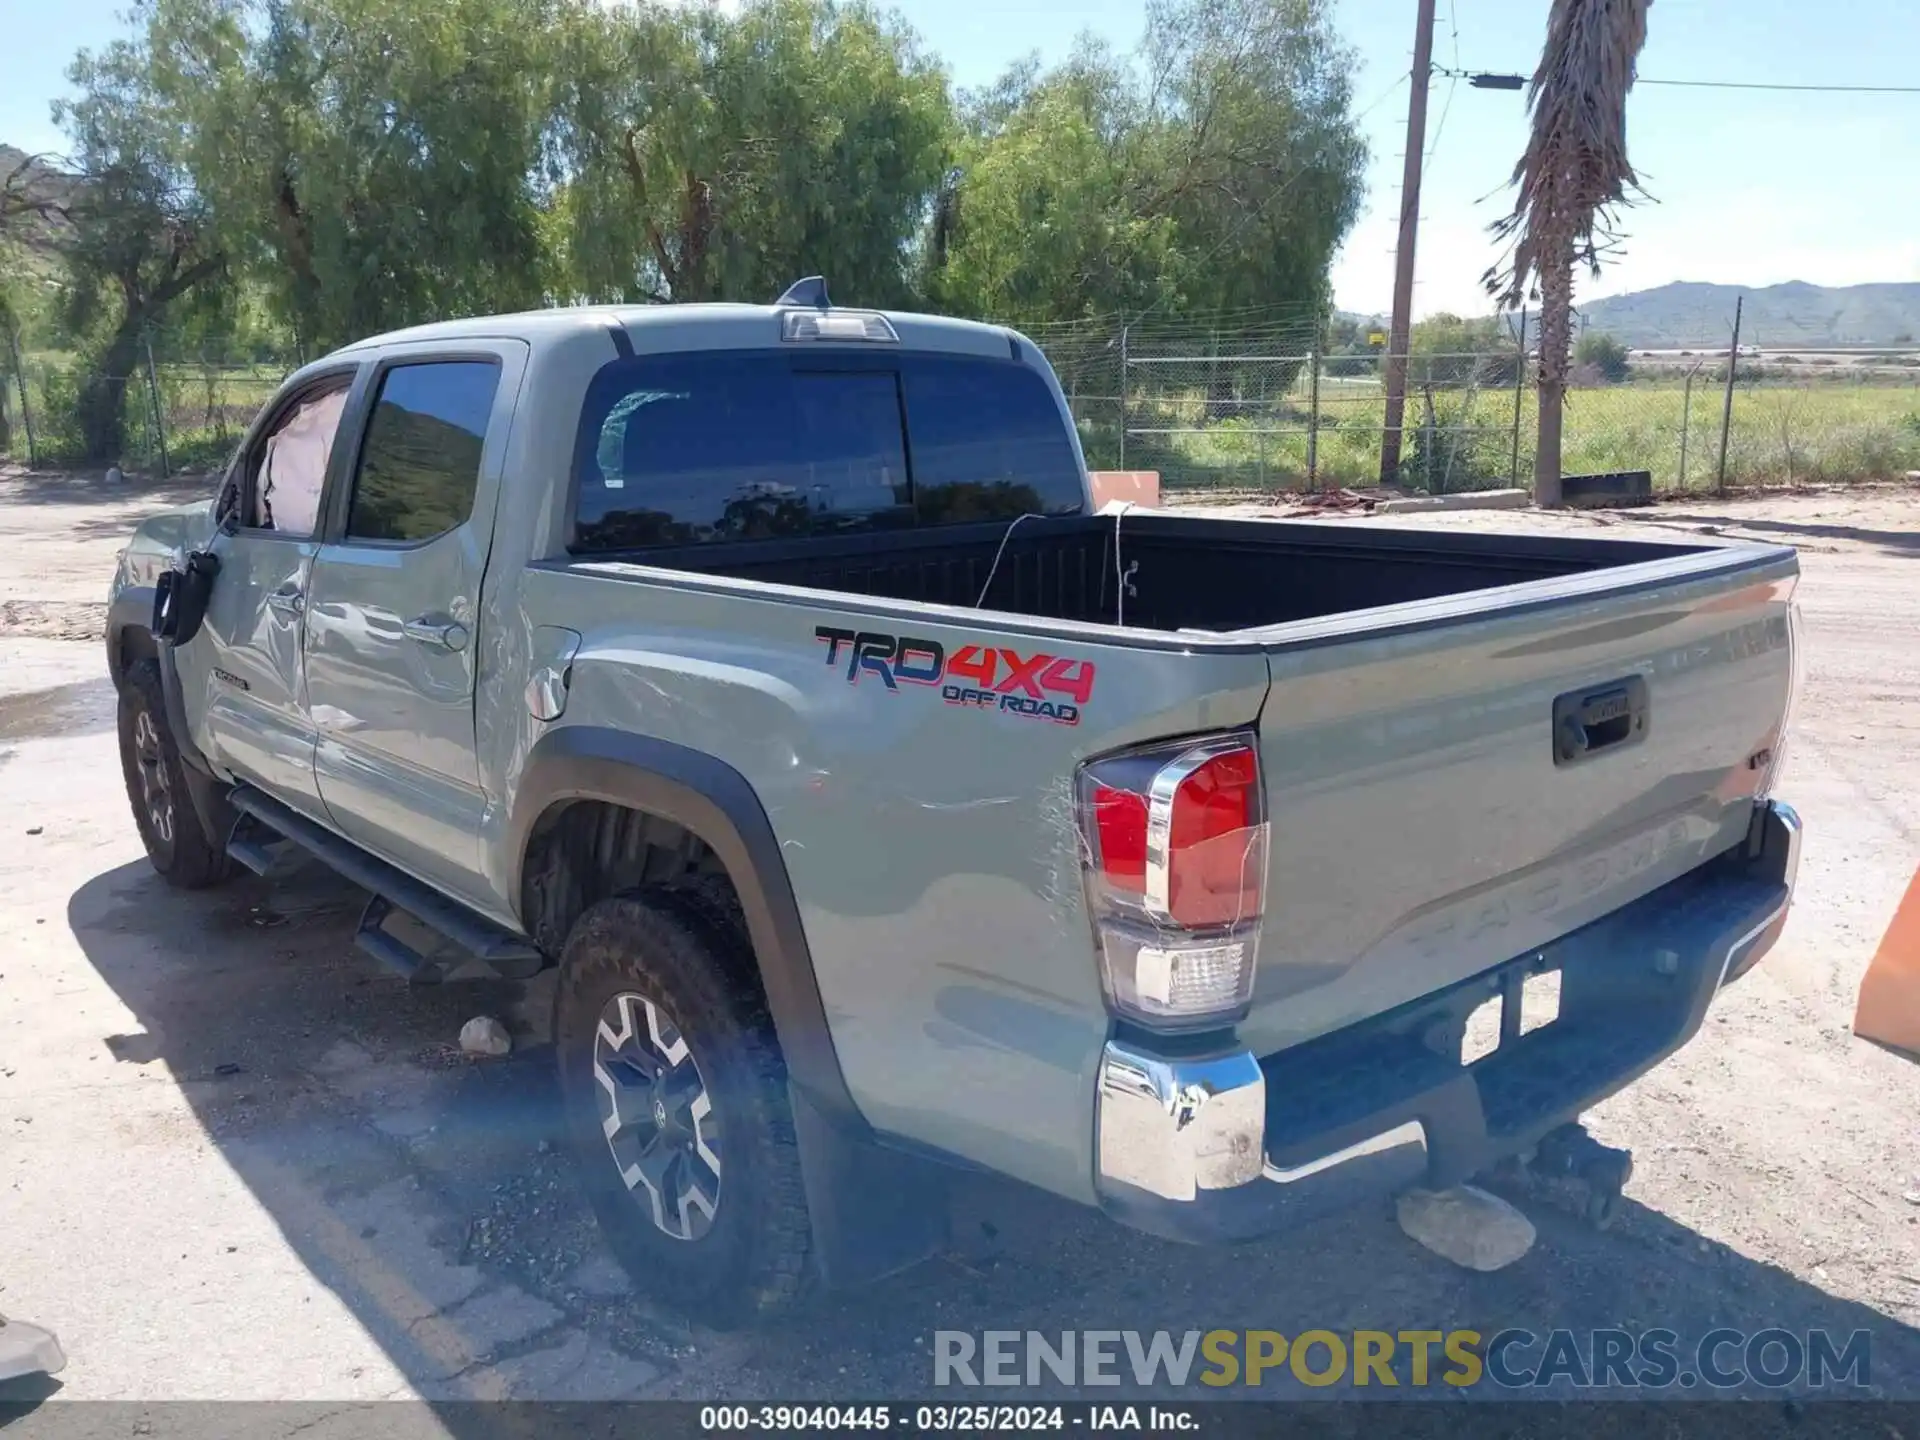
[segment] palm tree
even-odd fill
[[[1513,210],[1493,227],[1497,236],[1511,243],[1504,265],[1487,272],[1486,284],[1504,308],[1518,308],[1532,296],[1540,300],[1539,419],[1534,488],[1536,505],[1560,504],[1562,415],[1570,360],[1573,267],[1582,261],[1597,276],[1602,258],[1614,246],[1613,211],[1639,189],[1626,149],[1625,107],[1645,38],[1650,0],[1553,0],[1542,58],[1529,86],[1530,142],[1511,179],[1517,193]]]

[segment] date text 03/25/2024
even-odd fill
[[[880,1404],[842,1405],[702,1405],[698,1418],[700,1433],[813,1433],[843,1431],[900,1431],[908,1433],[1006,1433],[1036,1431],[1147,1431],[1173,1434],[1199,1430],[1200,1420],[1193,1410],[1176,1406],[1124,1404]]]

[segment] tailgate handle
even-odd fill
[[[1645,736],[1648,723],[1648,688],[1644,678],[1638,675],[1562,695],[1554,700],[1552,733],[1554,760],[1557,766],[1572,765],[1601,752],[1620,749],[1640,742]]]

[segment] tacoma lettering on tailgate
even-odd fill
[[[1003,646],[968,644],[949,654],[940,641],[819,626],[814,633],[826,646],[825,662],[830,666],[844,665],[848,682],[853,685],[870,675],[889,691],[897,693],[900,685],[939,686],[945,703],[1074,725],[1080,720],[1080,708],[1090,701],[1096,674],[1095,663],[1038,652],[1027,654]]]

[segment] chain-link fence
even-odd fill
[[[0,458],[42,468],[84,463],[89,455],[89,415],[119,414],[120,463],[126,469],[157,475],[215,467],[227,457],[259,409],[298,362],[294,356],[182,353],[185,347],[165,344],[167,337],[141,344],[137,363],[129,373],[105,372],[74,351],[36,347],[33,335],[0,331]]]
[[[1386,413],[1383,353],[1327,353],[1315,343],[1314,327],[1282,324],[1230,329],[1170,323],[1065,325],[1034,333],[1061,377],[1093,468],[1158,470],[1167,490],[1270,491],[1369,485],[1379,482]],[[1576,476],[1647,470],[1661,490],[1888,479],[1920,469],[1920,355],[1739,356],[1729,396],[1725,347],[1636,356],[1613,377],[1576,365],[1563,421],[1562,473]],[[1537,418],[1533,358],[1518,342],[1466,352],[1409,354],[1397,484],[1429,493],[1531,485]]]
[[[1157,470],[1169,491],[1262,492],[1369,485],[1378,482],[1386,414],[1383,358],[1378,349],[1329,354],[1317,318],[1299,313],[1058,325],[1029,330],[1057,370],[1094,468]],[[1885,479],[1920,470],[1920,354],[1739,354],[1729,390],[1725,345],[1636,354],[1610,379],[1591,367],[1577,367],[1564,416],[1563,471],[1571,476],[1647,470],[1660,490]],[[1460,353],[1410,354],[1397,483],[1431,494],[1531,484],[1537,411],[1531,358],[1517,342]],[[153,474],[218,465],[298,356],[198,352],[176,335],[160,333],[141,346],[139,365],[119,379],[124,467]],[[34,465],[69,465],[85,458],[88,390],[102,383],[82,356],[0,332],[0,457]]]
[[[1891,478],[1920,472],[1920,357],[1901,357],[1911,362],[1897,365],[1819,363],[1790,359],[1740,363],[1735,374],[1731,410],[1733,422],[1726,444],[1725,467],[1729,483],[1748,483],[1748,476],[1765,483],[1791,484],[1845,481],[1860,478]],[[1715,472],[1702,466],[1695,473],[1695,483]],[[1717,455],[1711,452],[1699,458],[1717,464]]]

